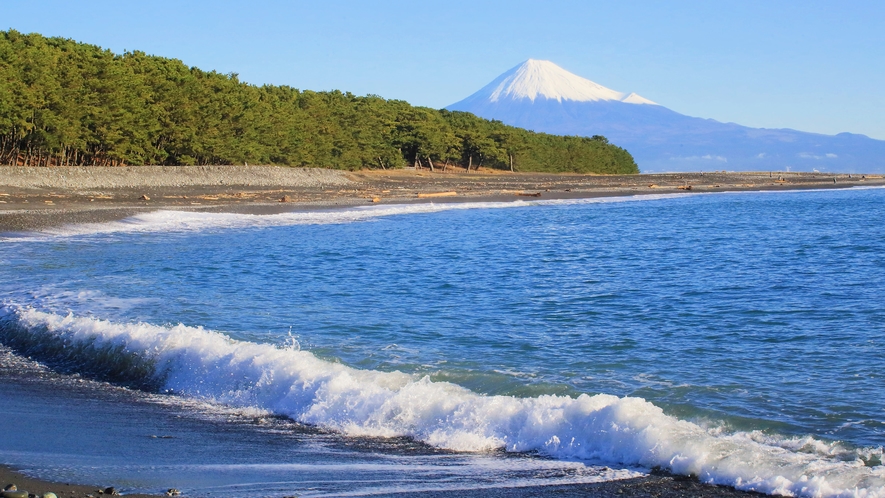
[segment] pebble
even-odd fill
[[[24,188],[56,188],[83,189],[194,186],[229,185],[313,187],[351,184],[344,171],[318,168],[299,168],[272,166],[221,166],[210,168],[195,166],[152,166],[106,167],[91,166],[85,167],[47,168],[41,167],[22,167],[4,170],[0,184],[11,187]]]

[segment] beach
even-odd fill
[[[378,170],[351,172],[333,170],[259,166],[158,166],[35,168],[0,166],[0,232],[31,230],[74,223],[90,223],[117,220],[138,213],[162,209],[214,212],[273,213],[302,209],[323,209],[374,204],[426,202],[507,201],[711,192],[835,188],[885,185],[882,175],[769,172],[723,172],[615,175],[512,173],[486,169],[468,173],[451,168],[447,171],[413,170]]]
[[[486,490],[465,490],[442,492],[398,493],[391,496],[404,497],[435,497],[444,498],[460,496],[467,496],[480,498],[550,496],[567,498],[588,497],[612,498],[621,497],[698,498],[762,496],[756,493],[742,492],[729,488],[702,484],[695,479],[667,476],[651,476],[644,478],[584,485],[542,486],[523,488],[509,488]],[[18,489],[40,496],[44,493],[53,491],[58,497],[82,498],[103,496],[98,492],[107,489],[96,486],[54,482],[30,478],[8,467],[0,466],[0,482],[17,484]],[[124,493],[131,498],[149,498],[168,496],[164,494],[152,495]]]
[[[58,482],[51,482],[38,479],[30,478],[8,467],[0,466],[0,481],[4,487],[10,484],[15,484],[18,490],[23,491],[39,496],[49,492],[55,493],[58,497],[85,498],[89,496],[101,496],[107,488],[87,485]],[[128,494],[125,495],[134,498],[148,498],[152,496],[164,496],[160,495]]]
[[[881,175],[765,172],[749,173],[682,173],[620,176],[518,173],[483,170],[478,172],[413,170],[383,170],[352,172],[260,166],[209,166],[169,167],[151,166],[112,168],[40,168],[0,167],[0,233],[34,231],[71,224],[108,222],[160,210],[254,214],[327,211],[346,207],[424,203],[541,201],[634,196],[664,196],[730,192],[805,190],[885,186]],[[655,470],[645,477],[586,484],[523,486],[389,493],[396,496],[475,496],[479,497],[552,495],[557,496],[652,496],[671,497],[694,496],[744,496],[750,493],[703,483],[697,478]],[[30,413],[39,416],[42,396],[60,395],[63,399],[96,398],[90,410],[100,418],[103,410],[109,410],[122,399],[149,416],[175,418],[140,399],[130,400],[130,390],[104,383],[70,382],[70,377],[41,367],[25,366],[8,351],[0,356],[0,399],[14,404],[17,389],[30,389],[36,407]],[[17,468],[27,473],[27,466],[13,466],[0,467],[0,487],[14,482],[21,489],[39,495],[50,490],[59,496],[86,497],[110,486],[98,479],[90,483],[67,483],[64,479],[34,480],[18,472]],[[466,397],[465,403],[480,403],[484,397]],[[454,363],[458,354],[443,355],[444,349],[439,353]],[[663,281],[681,281],[677,272]],[[368,364],[359,368],[373,371],[376,365]],[[157,323],[176,322],[171,316]],[[197,336],[203,328],[187,330]],[[685,278],[685,285],[692,285],[694,278]],[[526,261],[541,261],[544,254]],[[703,233],[698,229],[683,236]],[[16,415],[27,417],[28,409]],[[672,312],[663,308],[661,317]],[[515,363],[524,361],[521,352]],[[667,338],[659,346],[673,342]],[[676,323],[678,329],[690,328]],[[395,274],[390,281],[398,284]]]

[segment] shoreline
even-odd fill
[[[532,486],[484,488],[469,490],[422,491],[372,495],[377,497],[390,496],[400,498],[414,498],[425,497],[452,498],[464,496],[475,498],[491,498],[510,497],[525,498],[547,494],[565,498],[591,497],[604,498],[638,498],[652,496],[663,498],[683,498],[687,496],[698,498],[736,498],[754,496],[767,496],[751,491],[741,491],[728,487],[702,483],[695,478],[671,475],[664,473],[653,473],[646,477],[586,484],[556,484]],[[48,492],[53,492],[60,498],[84,498],[101,496],[106,487],[93,486],[44,480],[29,477],[13,467],[0,464],[0,486],[15,483],[18,489],[39,497]],[[128,493],[124,491],[121,495],[133,498],[161,498],[169,495],[164,493],[158,494]],[[181,497],[189,496],[186,491],[181,491]]]
[[[5,465],[0,465],[0,490],[10,484],[15,484],[19,491],[26,491],[30,494],[40,496],[49,492],[55,493],[60,498],[86,498],[90,496],[98,496],[109,486],[94,486],[44,480],[29,477],[13,467]],[[136,494],[125,494],[132,498],[157,498],[166,495]]]
[[[864,186],[885,186],[883,175],[756,172],[725,173],[719,172],[622,175],[591,175],[536,173],[514,173],[489,170],[467,173],[455,171],[433,172],[426,170],[377,170],[353,172],[267,166],[210,166],[204,167],[152,166],[116,168],[30,168],[0,165],[0,232],[24,232],[72,224],[115,221],[140,213],[164,209],[193,211],[262,214],[380,204],[470,202],[498,202],[685,193],[825,189]]]
[[[878,176],[804,174],[730,173],[692,173],[656,175],[602,176],[504,173],[500,172],[460,173],[436,173],[408,170],[349,173],[343,172],[323,173],[329,180],[312,184],[296,179],[284,185],[221,185],[216,182],[225,169],[209,169],[206,175],[195,178],[192,184],[161,186],[154,185],[156,170],[146,172],[142,185],[113,186],[78,183],[49,182],[46,178],[57,177],[59,168],[44,168],[24,173],[22,177],[32,176],[34,183],[21,182],[13,184],[0,165],[0,232],[34,230],[75,223],[91,223],[118,220],[134,214],[164,209],[216,212],[238,212],[258,214],[379,204],[539,200],[687,193],[805,190],[885,185],[885,179]],[[706,497],[757,494],[703,483],[693,478],[654,472],[646,477],[601,483],[422,492],[420,496],[533,496],[543,493],[554,493],[561,496],[695,496]],[[21,489],[39,495],[50,490],[60,496],[81,497],[95,495],[106,486],[75,485],[28,478],[12,466],[0,465],[0,487],[14,482]],[[163,495],[132,494],[127,496],[147,497]],[[395,496],[418,496],[416,491]]]
[[[35,362],[11,361],[11,352],[0,347],[0,399],[7,405],[24,392],[36,394],[37,402],[23,402],[18,408],[18,418],[34,409],[42,410],[58,401],[88,399],[87,411],[91,413],[94,421],[104,420],[119,439],[109,444],[125,444],[133,435],[119,432],[118,424],[132,425],[128,421],[133,417],[142,417],[142,428],[134,430],[134,434],[151,433],[159,428],[173,437],[167,441],[183,441],[183,445],[192,444],[186,433],[197,425],[200,432],[214,423],[198,416],[182,417],[183,412],[164,403],[158,404],[142,392],[116,386],[105,386],[101,383],[57,373],[40,366]],[[651,496],[681,498],[688,496],[703,498],[759,496],[759,493],[737,490],[731,487],[706,484],[693,477],[682,476],[652,469],[646,476],[593,483],[545,483],[543,476],[537,485],[518,484],[513,486],[479,487],[467,489],[455,485],[447,490],[433,490],[441,481],[432,480],[424,491],[402,489],[397,491],[372,495],[398,498],[425,497],[454,498],[464,496],[476,498],[509,497],[525,498],[547,494],[565,497],[644,497]],[[99,492],[116,485],[121,494],[135,498],[158,498],[166,495],[166,490],[179,487],[182,496],[210,496],[210,494],[190,494],[184,483],[178,484],[173,476],[159,488],[147,493],[135,493],[125,487],[125,481],[113,482],[106,472],[87,477],[89,484],[76,483],[64,476],[64,464],[49,474],[43,469],[43,479],[28,476],[26,463],[0,462],[0,489],[10,484],[37,496],[51,491],[61,498],[81,498],[106,496]],[[264,426],[250,415],[234,422],[233,439],[249,434],[253,425]],[[411,445],[393,444],[388,446],[405,455],[423,453],[424,444],[417,442]],[[116,404],[129,402],[123,419],[113,410]],[[334,437],[341,440],[351,439],[357,448],[367,442],[339,435]],[[143,451],[151,446],[139,443],[136,452]],[[83,410],[82,405],[73,403],[74,410]],[[191,425],[191,428],[175,427],[179,424]],[[291,441],[299,445],[297,438]]]

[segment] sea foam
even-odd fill
[[[0,339],[23,355],[112,380],[137,384],[190,398],[287,416],[297,421],[338,431],[348,435],[407,436],[440,448],[474,453],[501,448],[515,452],[535,451],[555,458],[626,467],[660,467],[678,474],[693,475],[706,482],[733,486],[740,489],[792,496],[885,496],[885,466],[867,466],[870,451],[881,459],[881,449],[848,450],[835,443],[806,438],[785,438],[754,432],[729,432],[674,418],[644,399],[600,394],[574,397],[551,395],[528,398],[480,395],[457,385],[402,373],[361,370],[321,359],[306,351],[235,340],[219,332],[181,325],[161,326],[144,323],[117,323],[88,317],[66,316],[8,304],[0,309]]]
[[[674,193],[632,196],[571,199],[521,200],[502,202],[466,202],[393,204],[355,207],[327,210],[292,211],[272,214],[257,214],[170,210],[164,209],[133,215],[122,220],[98,223],[86,223],[47,228],[37,232],[20,233],[14,236],[0,237],[2,241],[18,242],[108,234],[139,233],[174,233],[299,225],[338,224],[368,221],[390,216],[441,212],[458,210],[515,208],[540,205],[567,205],[648,201],[689,196],[693,194]]]
[[[713,195],[796,194],[821,192],[817,190],[791,189],[786,190],[731,191],[695,193],[666,193],[568,199],[546,199],[505,201],[386,204],[374,206],[361,206],[328,210],[294,211],[271,214],[255,214],[220,212],[190,211],[163,209],[130,216],[122,220],[98,223],[85,223],[46,228],[39,231],[0,235],[0,242],[24,242],[106,234],[129,233],[169,233],[300,225],[325,224],[338,224],[372,220],[390,216],[427,213],[458,210],[515,208],[531,206],[571,205],[651,201]],[[862,190],[885,189],[885,186],[854,186],[849,190]]]

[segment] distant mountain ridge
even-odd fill
[[[484,118],[499,120],[507,124],[545,133],[586,136],[604,135],[613,143],[627,149],[634,156],[642,172],[724,170],[739,171],[756,170],[885,173],[885,142],[857,134],[826,135],[786,129],[753,128],[680,114],[634,93],[627,94],[613,90],[571,73],[551,62],[530,59],[506,72],[466,99],[451,105],[446,109],[470,112]]]

